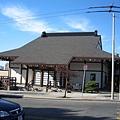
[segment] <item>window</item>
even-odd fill
[[[95,81],[96,79],[96,74],[91,73],[93,74],[90,75],[90,79],[91,81]]]

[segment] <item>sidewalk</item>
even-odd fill
[[[62,92],[58,91],[58,92],[53,89],[51,90],[50,88],[47,93],[45,88],[44,87],[43,91],[38,91],[40,92],[34,91],[15,91],[9,90],[11,91],[5,90],[0,90],[0,97],[11,97],[15,98],[13,97],[20,98],[30,98],[45,99],[45,98],[48,99],[57,99],[61,100],[59,99],[66,100],[80,100],[95,101],[119,101],[119,95],[118,93],[114,93],[114,100],[111,100],[111,93],[109,92],[100,91],[99,93],[84,93],[82,94],[81,92],[77,91],[73,91],[70,93],[66,93],[66,98],[63,98],[63,97],[65,93],[65,92],[63,89]]]

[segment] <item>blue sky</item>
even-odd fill
[[[98,12],[96,13],[85,13],[89,11],[104,10],[109,10],[109,8],[104,8],[106,9],[101,8],[97,9],[88,9],[89,7],[106,6],[110,6],[113,2],[115,7],[116,6],[120,6],[120,0],[0,0],[0,52],[18,48],[24,45],[40,36],[42,31],[51,32],[91,32],[97,30],[98,30],[98,34],[102,35],[103,50],[108,51],[106,52],[111,52],[112,45],[112,13],[107,13],[109,12],[103,13]],[[120,13],[115,13],[116,17],[115,18],[115,52],[120,53]],[[0,62],[0,65],[4,65],[5,62]],[[117,10],[120,11],[120,7],[119,9],[113,8],[113,10]]]

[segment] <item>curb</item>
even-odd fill
[[[27,97],[27,96],[23,98],[26,98],[39,99],[45,99],[58,100],[69,100],[82,101],[103,101],[116,102],[120,102],[119,100],[113,100],[107,99],[103,99],[89,98],[64,98],[60,97],[62,98],[58,97],[54,98],[50,97],[29,97],[31,96]]]
[[[60,97],[56,96],[58,97],[54,96],[43,96],[45,95],[41,96],[36,95],[38,96],[30,94],[17,94],[17,95],[13,93],[9,94],[11,93],[7,93],[3,94],[5,93],[0,93],[0,97],[3,98],[25,98],[40,99],[46,99],[61,100],[69,100],[84,101],[103,101],[116,102],[120,102],[120,100],[117,99],[119,98],[116,98],[112,100],[109,98],[102,97],[104,98],[101,97],[97,98],[98,97],[93,97],[93,98],[89,96],[87,98],[87,96],[82,98],[80,97],[69,97],[63,98],[63,96],[58,96]]]
[[[5,98],[23,98],[23,95],[16,95],[4,94],[0,94],[0,97]]]

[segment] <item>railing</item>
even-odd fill
[[[0,89],[9,89],[9,87],[14,86],[16,86],[16,77],[11,77],[1,76],[0,79]]]
[[[73,91],[74,90],[81,90],[82,88],[82,83],[77,83],[79,84],[72,84]]]

